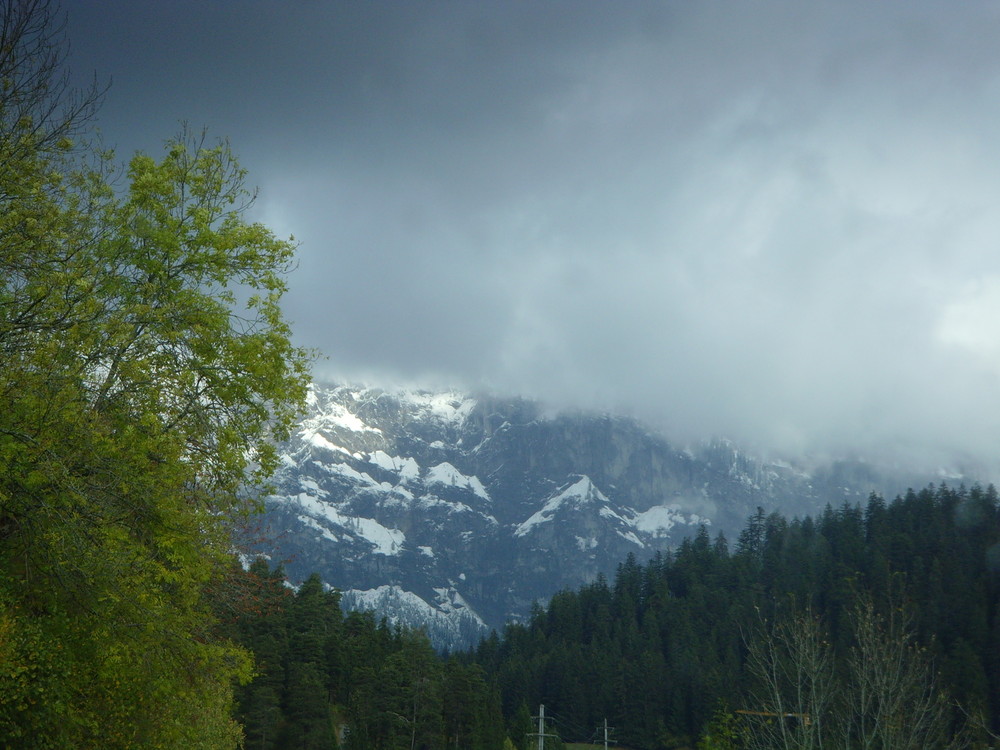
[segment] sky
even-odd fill
[[[96,125],[123,159],[137,149],[157,154],[183,121],[230,141],[260,192],[251,217],[301,244],[285,307],[299,344],[321,350],[318,378],[476,389],[541,398],[554,405],[635,415],[679,442],[722,435],[779,456],[880,454],[894,461],[996,464],[1000,451],[1000,49],[1000,5],[990,2],[693,2],[251,0],[65,0],[73,76],[112,81]]]

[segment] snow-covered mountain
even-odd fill
[[[310,412],[284,451],[275,494],[266,499],[266,534],[258,549],[282,560],[293,583],[317,571],[328,584],[342,590],[345,607],[373,608],[395,622],[424,625],[438,646],[466,646],[489,628],[526,616],[532,604],[565,587],[576,587],[602,573],[609,577],[630,552],[641,561],[693,534],[702,523],[733,538],[756,507],[814,510],[825,502],[863,501],[871,491],[894,493],[901,490],[862,462],[840,463],[810,473],[785,463],[758,462],[724,440],[681,449],[633,420],[603,415],[545,413],[539,404],[526,400],[404,390],[315,385],[310,394]]]

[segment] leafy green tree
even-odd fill
[[[293,346],[279,306],[295,245],[244,219],[252,194],[229,147],[184,134],[168,143],[161,161],[139,154],[130,161],[120,191],[110,183],[111,156],[74,148],[69,136],[85,130],[89,98],[51,100],[60,54],[49,5],[42,0],[4,2],[0,62],[0,327],[0,744],[42,747],[218,747],[235,744],[240,730],[230,717],[232,682],[249,676],[248,656],[219,635],[207,593],[217,588],[229,569],[228,522],[246,507],[246,489],[269,475],[277,463],[272,441],[286,435],[304,399],[310,354]]]
[[[696,750],[741,750],[744,746],[745,728],[739,721],[734,714],[720,707],[716,711],[712,719],[705,728],[696,746]]]

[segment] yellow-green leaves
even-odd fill
[[[32,133],[0,103],[0,746],[30,743],[37,747],[232,747],[239,732],[228,716],[232,681],[250,673],[245,653],[216,636],[205,594],[228,564],[228,522],[246,503],[246,489],[275,467],[270,437],[286,433],[304,400],[310,354],[292,345],[280,305],[295,247],[244,216],[253,196],[245,185],[246,176],[225,143],[211,144],[184,134],[168,143],[161,159],[136,154],[127,167],[125,185],[112,185],[109,155],[96,152],[74,163],[67,134]]]

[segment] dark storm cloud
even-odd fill
[[[327,352],[329,372],[488,386],[580,405],[630,410],[685,438],[721,433],[790,451],[888,446],[901,460],[936,447],[982,459],[996,453],[1000,411],[1000,170],[994,138],[1000,124],[1000,14],[988,3],[625,3],[67,2],[76,70],[115,78],[100,126],[123,151],[156,148],[182,118],[230,138],[261,190],[257,217],[303,243],[287,306],[301,341]]]

